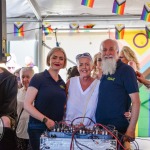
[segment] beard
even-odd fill
[[[117,65],[116,58],[112,57],[113,56],[110,56],[102,58],[102,71],[104,75],[111,75],[115,73]]]

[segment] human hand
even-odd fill
[[[136,65],[137,64],[133,61],[129,61],[128,64],[130,66],[136,71],[137,70]]]
[[[142,73],[141,73],[137,71],[136,72],[137,78],[139,82],[145,85],[149,84],[149,81],[145,79],[145,78]]]
[[[135,131],[133,130],[127,129],[127,130],[123,139],[123,141],[126,141],[131,142],[135,140]]]
[[[45,124],[49,130],[50,129],[53,128],[55,126],[55,122],[52,120],[48,118],[47,117],[47,122]]]

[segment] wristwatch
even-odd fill
[[[48,120],[45,116],[42,121],[44,123],[46,123]]]

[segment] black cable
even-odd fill
[[[59,44],[57,40],[57,31],[56,33],[57,28],[55,28],[55,32],[53,33],[55,33],[56,45],[58,48],[59,46]]]
[[[78,117],[74,119],[73,119],[71,123],[71,126],[73,126],[73,122],[78,119],[85,118],[89,119],[89,120],[95,124],[95,123],[91,118],[87,117]]]
[[[74,138],[78,144],[84,147],[85,147],[90,150],[94,150],[89,147],[85,145],[80,143],[80,142],[75,139],[77,138]]]

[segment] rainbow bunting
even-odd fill
[[[123,24],[119,24],[115,25],[115,38],[118,39],[123,39],[124,35],[125,27]]]
[[[146,25],[145,28],[146,34],[148,39],[150,39],[150,24],[148,25]]]
[[[126,0],[114,0],[114,2],[112,12],[117,14],[122,15],[124,14],[124,10],[126,2]]]
[[[96,25],[94,24],[86,24],[88,25],[84,25],[85,30],[86,29],[90,29],[94,27]]]
[[[20,22],[16,22],[15,24],[14,22],[14,36],[21,37],[25,36],[24,35],[24,24]]]
[[[92,8],[94,4],[94,0],[82,0],[81,5],[88,6],[86,7],[91,7]]]
[[[53,33],[53,28],[52,30],[51,25],[47,26],[47,27],[43,25],[42,24],[42,28],[44,35],[45,33],[45,36],[51,33]]]
[[[146,20],[144,21],[150,22],[150,2],[149,4],[148,2],[144,5],[142,15],[141,16],[141,20]]]

